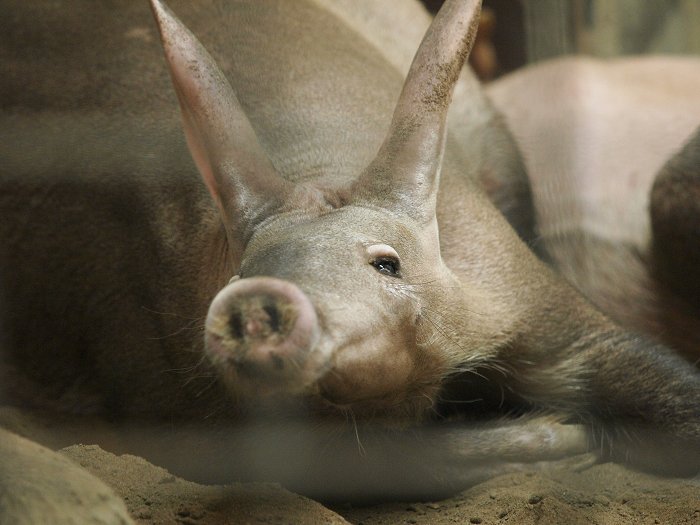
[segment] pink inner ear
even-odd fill
[[[191,155],[199,172],[216,204],[223,213],[223,205],[217,181],[215,177],[210,157],[207,152],[200,135],[193,120],[188,107],[181,103],[181,110],[183,117],[183,126],[186,139],[189,149]],[[179,96],[181,90],[176,87]]]
[[[207,135],[223,135],[220,122],[216,114],[223,112],[218,106],[225,106],[228,101],[226,95],[227,82],[211,58],[198,41],[174,15],[160,1],[153,1],[152,5],[160,30],[166,57],[181,110],[184,131],[190,153],[206,185],[216,204],[223,212],[220,182],[216,177],[213,166],[218,161],[216,147]]]
[[[218,207],[223,211],[221,198],[219,194],[217,184],[213,172],[211,164],[200,143],[195,137],[190,126],[185,125],[184,129],[186,140],[192,157],[210,193]]]

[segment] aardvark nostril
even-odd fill
[[[243,333],[243,323],[242,316],[240,310],[235,309],[230,313],[229,326],[230,332],[232,337],[236,339],[242,339],[244,334]]]
[[[295,325],[299,306],[290,301],[285,297],[276,297],[262,294],[244,296],[230,305],[229,318],[229,334],[232,339],[241,341],[245,339],[249,340],[280,337],[285,337]]]
[[[276,306],[271,304],[263,305],[263,309],[267,314],[269,318],[269,323],[270,329],[274,332],[278,332],[280,328],[280,314]]]

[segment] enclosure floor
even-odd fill
[[[339,505],[330,510],[319,503],[287,491],[275,484],[236,484],[225,486],[203,486],[180,479],[138,457],[128,455],[116,456],[95,446],[73,446],[62,450],[63,454],[82,465],[114,488],[124,499],[135,521],[144,524],[182,523],[187,524],[289,523],[299,524],[344,523],[344,519],[353,524],[450,524],[455,523],[510,524],[700,524],[700,479],[690,480],[666,479],[635,472],[618,465],[605,464],[577,470],[567,461],[536,473],[522,472],[500,476],[476,486],[449,499],[435,502],[389,503],[363,507]]]

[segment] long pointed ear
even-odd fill
[[[352,188],[352,201],[368,201],[409,214],[425,222],[433,220],[446,134],[446,117],[455,84],[475,39],[481,0],[448,0],[440,10],[422,41],[411,66],[395,109],[389,132],[377,155]]]
[[[157,23],[172,79],[180,104],[186,138],[192,156],[211,194],[222,213],[224,222],[234,237],[245,239],[255,225],[283,204],[295,186],[278,175],[259,143],[252,127],[227,80],[212,58],[195,37],[160,0],[151,0],[151,7]]]

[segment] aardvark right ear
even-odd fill
[[[481,4],[481,0],[447,0],[430,26],[414,58],[395,109],[389,132],[376,157],[352,188],[354,201],[370,201],[384,207],[391,208],[416,218],[423,223],[431,222],[435,216],[435,207],[446,134],[446,118],[454,87],[475,39]]]

